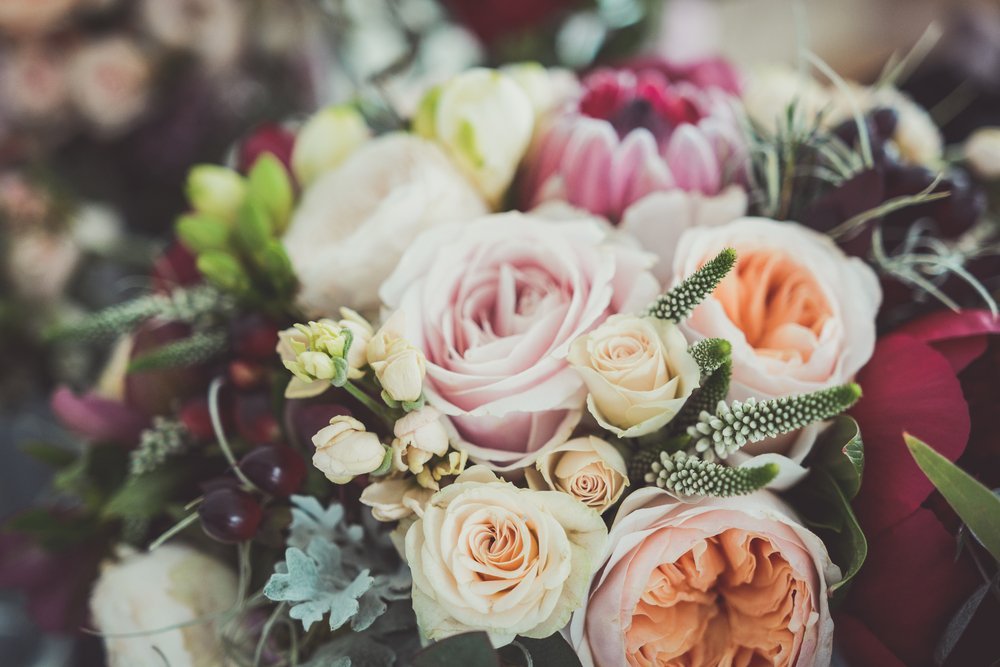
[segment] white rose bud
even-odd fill
[[[477,187],[485,199],[494,206],[498,204],[509,186],[532,137],[535,118],[533,104],[527,93],[510,77],[496,70],[476,68],[465,71],[429,93],[421,104],[414,126],[417,133],[439,142]]]
[[[587,400],[588,409],[602,427],[622,437],[636,437],[656,431],[672,420],[700,381],[700,368],[689,352],[686,338],[675,324],[658,319],[626,315],[612,315],[599,327],[572,343],[567,361],[580,373],[590,393]]]
[[[449,440],[439,411],[428,406],[409,413],[395,422],[394,431],[395,438],[392,444],[393,467],[399,471],[408,471],[414,474],[422,472],[426,463],[434,456],[443,456],[448,452]]]
[[[972,170],[980,177],[986,180],[1000,180],[1000,127],[985,127],[975,131],[967,141],[964,148],[966,158]]]
[[[216,165],[202,164],[192,168],[188,176],[186,191],[189,202],[196,211],[227,222],[235,220],[237,213],[245,198],[247,188],[245,179],[232,169]]]
[[[367,359],[386,394],[393,400],[401,402],[413,402],[419,400],[422,394],[423,380],[426,373],[425,358],[422,352],[407,342],[402,336],[403,324],[401,311],[397,311],[380,329],[372,338],[367,347]]]
[[[535,468],[525,470],[526,478],[530,488],[541,490],[549,489],[569,494],[601,514],[619,499],[629,483],[625,461],[616,448],[599,438],[591,436],[572,439],[543,455],[536,461]]]
[[[367,432],[363,423],[351,417],[341,415],[331,419],[330,424],[322,429],[313,436],[312,441],[316,449],[312,461],[315,467],[334,483],[345,484],[351,481],[355,476],[370,473],[378,469],[385,459],[386,449],[374,433]]]
[[[293,170],[301,186],[305,187],[322,173],[336,168],[358,147],[369,139],[371,134],[363,117],[354,107],[344,105],[325,108],[314,114],[299,131],[294,146],[291,160]]]
[[[191,624],[190,620],[224,612],[231,609],[237,598],[237,577],[229,567],[187,546],[171,543],[162,546],[151,552],[128,553],[119,561],[105,563],[90,598],[91,614],[97,630],[108,634],[105,639],[108,667],[133,667],[137,665],[167,664],[179,667],[221,665],[224,659],[217,626],[213,621]],[[172,630],[161,630],[179,624],[185,624]]]

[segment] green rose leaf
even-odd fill
[[[859,426],[852,417],[841,415],[835,419],[829,428],[823,433],[815,446],[811,465],[825,469],[836,482],[849,500],[854,498],[860,489],[864,468],[864,449]]]
[[[411,664],[415,667],[502,667],[498,653],[493,649],[488,636],[485,632],[473,632],[456,635],[434,643],[414,656]]]
[[[904,439],[911,454],[920,468],[976,537],[1000,564],[1000,498],[979,482],[920,440],[908,434],[904,434]]]

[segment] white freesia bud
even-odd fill
[[[462,73],[427,95],[415,120],[415,131],[440,143],[476,186],[487,201],[496,206],[506,191],[532,137],[535,115],[532,101],[524,90],[510,77],[496,70],[476,68]]]
[[[526,478],[530,488],[541,490],[549,489],[569,494],[601,514],[619,499],[629,483],[624,459],[615,447],[597,437],[590,436],[572,439],[539,457],[534,468],[525,469]]]
[[[393,400],[401,402],[413,402],[419,400],[422,394],[423,380],[426,373],[424,354],[402,337],[403,325],[403,313],[397,310],[372,338],[367,347],[367,360],[386,394]]]
[[[190,203],[196,211],[225,221],[234,220],[240,207],[243,203],[247,189],[245,179],[232,169],[216,165],[202,164],[192,168],[188,176],[186,191]]]
[[[315,467],[334,483],[343,484],[350,482],[355,476],[370,473],[378,469],[385,459],[386,449],[374,433],[367,432],[363,423],[351,417],[341,415],[331,419],[330,424],[322,429],[313,436],[312,441],[316,449],[312,461]]]
[[[434,456],[442,456],[447,452],[449,445],[448,435],[442,422],[442,414],[434,408],[428,406],[409,413],[395,422],[394,431],[395,438],[392,444],[393,467],[399,471],[408,471],[414,474],[422,472],[426,463]]]
[[[237,599],[237,577],[233,571],[218,561],[186,546],[172,543],[164,545],[151,552],[129,553],[119,561],[105,563],[91,595],[90,608],[96,629],[109,635],[104,639],[109,667],[133,667],[137,665],[169,664],[175,667],[207,667],[224,664],[217,626],[211,620],[190,625],[191,620],[230,610]],[[186,624],[172,630],[160,630],[177,624]]]
[[[966,142],[964,148],[966,158],[972,170],[980,177],[986,180],[1000,180],[1000,127],[985,127],[975,131]]]
[[[338,166],[358,147],[369,139],[371,134],[363,117],[355,108],[345,105],[324,108],[313,115],[305,124],[298,133],[291,158],[293,170],[300,184],[304,187],[311,183],[317,176]]]

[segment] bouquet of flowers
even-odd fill
[[[973,664],[998,650],[974,630],[996,616],[1000,501],[984,484],[1000,483],[989,411],[996,405],[996,231],[988,182],[1000,175],[997,130],[979,132],[961,152],[946,151],[930,116],[886,80],[871,88],[844,81],[814,60],[815,75],[775,69],[745,76],[720,60],[683,64],[649,61],[577,75],[532,64],[470,69],[429,89],[411,114],[369,103],[326,108],[300,124],[246,139],[229,166],[198,165],[187,180],[190,211],[176,222],[177,241],[155,266],[152,294],[61,325],[49,334],[61,346],[113,342],[106,370],[91,390],[57,389],[51,402],[62,423],[88,439],[80,454],[35,443],[29,451],[59,468],[52,502],[8,523],[0,581],[23,588],[46,627],[83,627],[103,636],[108,665],[600,665],[830,665],[835,645],[856,665]]]

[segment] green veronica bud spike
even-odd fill
[[[704,454],[707,461],[717,456],[723,459],[747,444],[793,431],[813,423],[831,418],[851,407],[861,397],[861,388],[852,383],[802,395],[778,398],[759,402],[752,398],[744,402],[734,401],[729,406],[722,400],[718,404],[714,415],[706,411],[700,414],[698,423],[688,428],[688,433],[693,439],[696,451]]]
[[[680,495],[728,497],[747,494],[762,488],[775,478],[778,472],[778,466],[772,463],[754,467],[730,467],[703,460],[696,456],[680,452],[669,453],[662,452],[658,460],[653,462],[645,476],[645,481]]]
[[[731,248],[726,248],[714,258],[705,264],[689,277],[660,297],[648,308],[648,314],[659,319],[675,322],[679,322],[686,318],[718,285],[736,263],[736,251]]]
[[[689,352],[697,363],[703,375],[709,375],[731,360],[732,346],[726,339],[708,338],[697,342],[689,348]]]

